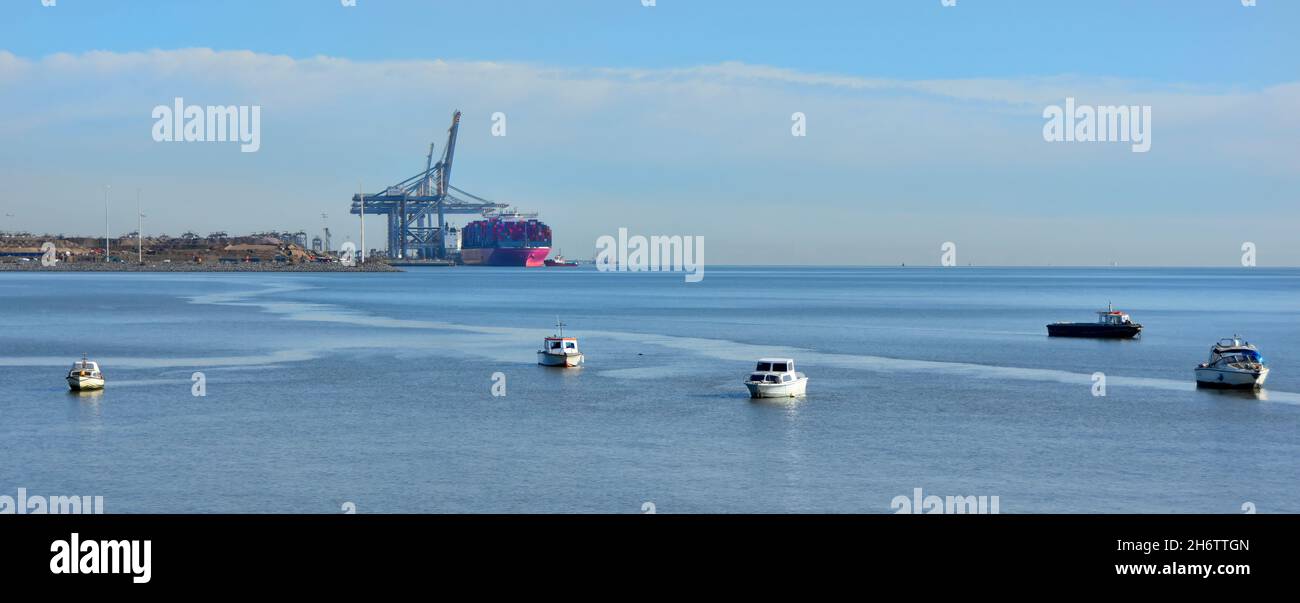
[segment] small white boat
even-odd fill
[[[100,390],[105,386],[105,380],[99,366],[96,362],[90,361],[83,355],[82,359],[74,363],[68,373],[66,379],[71,390],[78,391]]]
[[[1212,347],[1208,360],[1196,367],[1195,374],[1198,387],[1252,389],[1262,387],[1270,373],[1263,358],[1254,346],[1234,335],[1234,337],[1222,339]]]
[[[538,350],[538,364],[545,366],[564,367],[576,367],[582,365],[585,360],[584,355],[579,351],[577,338],[564,336],[563,330],[565,323],[557,321],[557,335],[544,338],[542,349]]]
[[[752,398],[768,398],[801,397],[805,396],[808,378],[803,374],[796,372],[793,358],[763,358],[758,360],[756,368],[745,382]]]

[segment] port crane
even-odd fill
[[[458,131],[462,113],[458,110],[453,113],[447,139],[441,158],[434,163],[434,143],[430,144],[424,171],[391,186],[376,194],[353,194],[350,214],[361,215],[363,206],[366,214],[384,215],[387,219],[387,239],[388,257],[395,259],[417,257],[421,259],[446,259],[445,239],[447,214],[484,214],[507,208],[508,204],[497,203],[469,193],[450,185],[450,180]]]

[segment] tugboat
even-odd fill
[[[545,266],[550,267],[576,267],[580,265],[576,260],[569,260],[563,257],[562,253],[558,252],[554,258],[549,258],[544,261]]]
[[[808,378],[803,374],[795,371],[794,360],[789,358],[760,358],[757,363],[756,369],[744,382],[752,398],[768,398],[801,397],[805,396]]]
[[[67,383],[72,391],[86,391],[103,389],[106,382],[97,362],[89,361],[83,353],[83,358],[73,364],[66,377]]]
[[[1254,346],[1234,335],[1234,337],[1222,339],[1212,347],[1208,360],[1196,367],[1195,374],[1198,387],[1244,389],[1255,389],[1263,386],[1269,374],[1269,368],[1265,365],[1265,361]]]
[[[557,320],[557,335],[544,338],[542,349],[538,350],[538,364],[545,366],[564,367],[578,367],[584,363],[585,358],[578,348],[577,338],[571,337],[565,337],[563,333],[564,323]]]
[[[1108,304],[1108,309],[1096,312],[1098,316],[1097,322],[1088,323],[1074,322],[1076,323],[1058,322],[1047,325],[1048,336],[1095,338],[1117,338],[1124,339],[1136,337],[1142,331],[1142,325],[1133,322],[1128,314],[1114,309],[1112,305]]]

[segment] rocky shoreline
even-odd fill
[[[332,272],[345,273],[368,272],[404,272],[402,270],[382,262],[375,262],[350,267],[337,263],[268,263],[208,264],[184,263],[148,263],[144,264],[89,262],[60,262],[53,266],[43,266],[37,261],[30,262],[0,263],[0,272],[215,272],[296,272],[311,273]]]

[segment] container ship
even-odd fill
[[[523,214],[515,212],[497,214],[466,224],[461,231],[461,261],[467,265],[513,266],[534,267],[542,266],[550,251],[552,240],[551,228],[536,218],[536,214]]]

